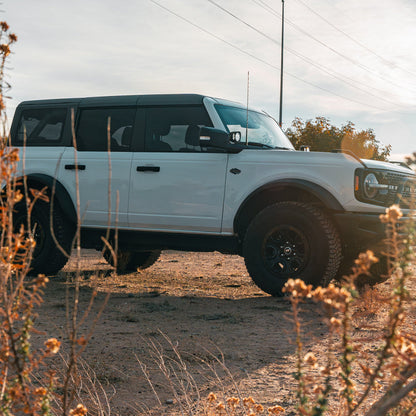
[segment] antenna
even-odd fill
[[[284,0],[282,0],[282,17],[281,30],[282,28],[281,37],[281,56],[280,77],[280,97],[279,116],[279,126],[282,127],[282,117],[283,95],[283,69],[284,47]]]
[[[246,145],[248,145],[248,128],[249,110],[249,84],[250,78],[249,74],[250,74],[248,70],[247,77],[247,105],[246,122]]]

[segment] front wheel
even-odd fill
[[[128,273],[133,272],[138,270],[136,269],[145,269],[149,267],[155,263],[158,259],[161,253],[161,250],[155,250],[143,252],[138,252],[123,250],[119,250],[117,254],[117,273]],[[115,266],[114,259],[109,250],[105,250],[104,256],[107,261],[110,265]]]
[[[305,203],[290,201],[277,203],[265,208],[253,219],[248,228],[243,241],[243,254],[247,269],[254,282],[264,291],[274,296],[281,296],[283,288],[288,279],[300,278],[308,284],[326,284],[336,275],[341,259],[341,242],[338,232],[330,219],[319,209]]]

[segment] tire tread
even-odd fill
[[[247,253],[251,248],[248,240],[252,234],[255,234],[256,230],[263,221],[264,216],[270,215],[268,211],[275,211],[281,209],[288,208],[292,210],[297,209],[306,210],[310,215],[316,219],[324,233],[328,241],[328,248],[329,252],[328,259],[324,272],[320,279],[319,284],[326,286],[336,275],[342,259],[342,246],[338,231],[331,220],[321,209],[306,203],[295,201],[283,201],[268,206],[259,213],[257,215],[248,226],[243,243],[243,253]],[[251,256],[244,255],[245,264],[249,273],[252,277],[255,283],[263,290],[275,296],[282,296],[281,289],[272,290],[260,279],[256,278],[258,265],[251,262]]]

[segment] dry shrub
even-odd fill
[[[15,205],[26,199],[28,218],[36,200],[45,198],[41,191],[30,196],[28,192],[22,193],[14,178],[19,157],[17,149],[6,148],[5,121],[6,123],[4,93],[9,87],[4,81],[4,69],[11,45],[17,41],[17,36],[10,32],[7,22],[0,22],[0,106],[2,129],[0,156],[1,183],[0,228],[1,235],[0,246],[0,317],[1,321],[0,336],[0,414],[5,415],[24,414],[39,415],[47,415],[50,410],[50,402],[56,383],[55,373],[48,370],[47,364],[49,357],[57,353],[61,343],[54,338],[46,339],[44,347],[34,351],[29,340],[34,329],[33,324],[35,316],[34,308],[42,302],[42,290],[49,280],[42,275],[30,280],[27,275],[35,244],[32,232],[24,224],[18,229],[13,228],[13,214]],[[33,376],[35,372],[42,375],[42,387],[33,383]]]
[[[218,416],[222,415],[233,416],[242,415],[240,416],[280,415],[285,411],[284,408],[278,405],[266,408],[261,404],[257,403],[251,396],[241,399],[237,397],[229,397],[222,401],[218,399],[214,393],[210,393],[207,398],[206,402],[207,402],[205,409],[204,415],[209,416]]]
[[[377,318],[378,314],[382,312],[383,305],[387,304],[389,299],[382,295],[380,291],[378,286],[365,285],[363,289],[360,292],[360,296],[356,300],[354,311],[352,316],[354,317],[355,326],[359,326],[361,324],[365,324],[366,320],[370,319]]]
[[[208,416],[243,416],[280,415],[284,410],[281,406],[277,405],[266,407],[254,400],[252,396],[248,396],[242,392],[238,383],[225,363],[225,357],[219,349],[215,349],[215,352],[210,351],[205,347],[199,346],[204,353],[197,357],[194,355],[190,356],[179,350],[179,346],[162,333],[163,342],[148,341],[147,345],[151,353],[152,361],[146,364],[136,356],[141,370],[148,382],[158,403],[150,410],[141,405],[138,414],[146,413],[150,415],[155,414],[159,415],[165,411],[163,404],[172,405],[169,414]],[[200,363],[200,371],[196,370],[190,371],[187,364],[189,359]],[[160,393],[169,394],[171,399],[163,400]],[[215,389],[216,393],[210,392]]]
[[[297,401],[296,414],[309,416],[330,415],[400,416],[416,414],[416,333],[409,313],[414,305],[406,285],[415,275],[414,265],[415,225],[411,215],[407,221],[401,221],[402,213],[398,206],[392,206],[379,219],[386,224],[387,244],[386,254],[390,264],[389,278],[390,293],[386,296],[376,287],[368,287],[359,293],[355,286],[356,278],[369,275],[371,266],[378,261],[372,252],[361,253],[356,260],[352,272],[339,287],[332,284],[325,288],[306,285],[303,281],[290,279],[283,290],[290,296],[295,333],[296,355],[296,365],[294,376],[297,382]],[[322,304],[328,329],[328,347],[322,363],[313,352],[304,353],[302,325],[300,317],[300,306],[306,298]],[[223,396],[219,398],[212,392],[206,400],[205,409],[196,414],[213,415],[244,415],[281,414],[286,410],[278,405],[265,409],[250,397],[245,399]]]
[[[87,409],[82,402],[86,399],[95,411],[89,414],[105,415],[110,414],[107,397],[91,371],[86,371],[86,364],[79,364],[80,356],[85,349],[93,330],[104,307],[106,299],[95,318],[90,316],[96,292],[92,296],[85,312],[81,313],[78,308],[79,300],[80,277],[79,256],[77,270],[71,282],[73,290],[71,297],[67,291],[67,350],[61,357],[66,357],[57,365],[57,355],[61,347],[61,342],[35,329],[34,322],[37,315],[35,310],[42,302],[43,290],[49,279],[43,275],[32,278],[28,275],[33,254],[36,247],[36,223],[32,229],[31,214],[34,206],[38,200],[48,203],[51,190],[28,189],[26,179],[16,180],[19,157],[18,150],[8,147],[9,139],[6,135],[6,118],[4,94],[10,87],[4,80],[4,71],[6,60],[17,37],[9,31],[7,22],[0,22],[0,122],[2,134],[0,138],[0,161],[1,183],[0,214],[0,414],[7,416],[24,414],[33,415],[44,415],[83,416],[87,414]],[[18,225],[14,224],[13,217],[17,209],[17,204],[25,206],[27,220]],[[41,335],[45,339],[43,347],[34,348],[31,342],[31,334]],[[78,222],[76,237],[76,248],[80,257],[80,222]]]
[[[284,288],[291,300],[296,333],[297,365],[295,377],[298,382],[297,394],[298,400],[297,411],[303,415],[322,415],[326,414],[379,416],[388,414],[401,415],[413,414],[416,388],[416,333],[406,325],[407,314],[412,301],[405,284],[414,276],[414,258],[415,230],[413,221],[401,222],[402,212],[398,206],[392,206],[379,218],[386,224],[387,234],[388,254],[392,265],[390,275],[391,294],[386,299],[377,294],[376,289],[367,289],[360,300],[354,282],[358,276],[369,273],[371,265],[379,261],[370,250],[361,254],[355,262],[352,274],[344,281],[341,288],[331,284],[326,288],[313,288],[300,280],[289,280]],[[329,334],[328,348],[324,364],[319,362],[313,353],[304,354],[301,333],[301,324],[299,316],[299,305],[306,297],[320,303],[325,311]],[[382,305],[388,303],[388,311],[382,327],[367,325],[371,332],[370,337],[354,337],[353,315],[367,317],[379,313]],[[334,414],[333,407],[338,408]]]

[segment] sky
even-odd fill
[[[161,93],[198,93],[246,103],[249,72],[249,103],[278,119],[280,82],[281,0],[2,0],[0,19],[6,20],[18,38],[7,64],[7,80],[11,85],[8,113],[10,119],[18,102],[30,99]],[[416,128],[416,0],[284,0],[285,24],[283,79],[283,129],[289,128],[295,116],[307,120],[321,115],[339,127],[351,120],[358,129],[373,129],[382,145],[392,144],[392,159],[399,160],[416,150],[414,132]]]

